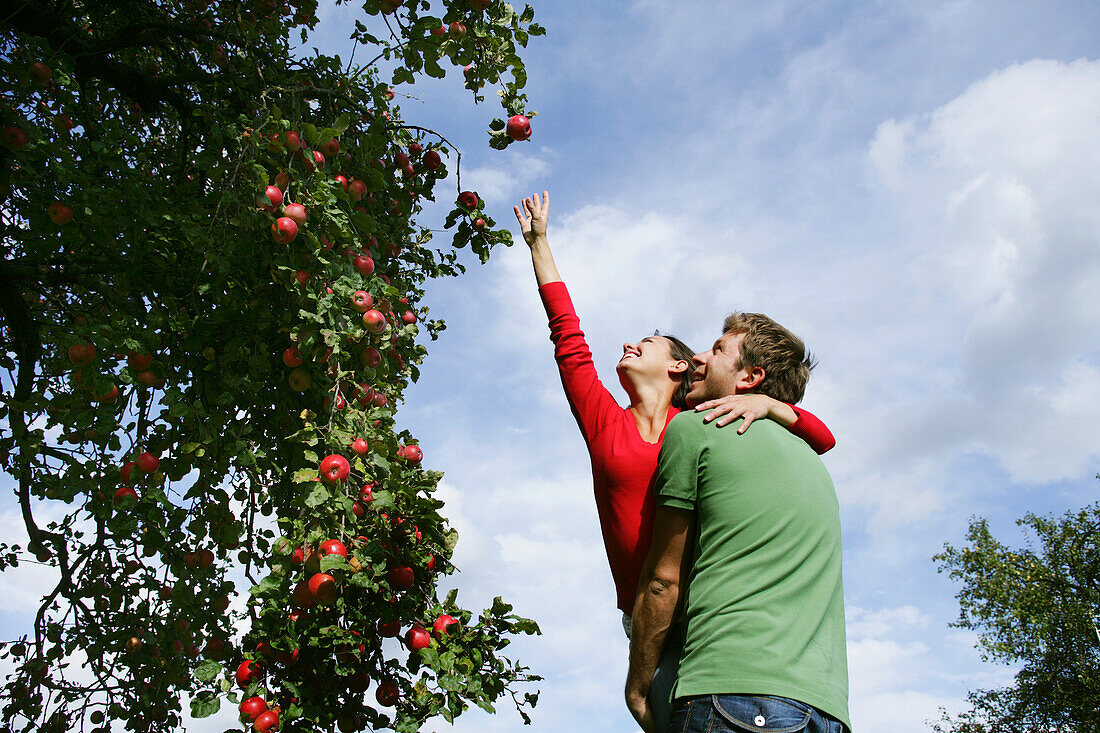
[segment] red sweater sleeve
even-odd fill
[[[795,422],[788,427],[789,431],[809,444],[818,454],[822,454],[833,448],[836,442],[834,437],[826,425],[818,418],[807,410],[791,405],[798,416]]]
[[[580,329],[579,321],[564,282],[551,282],[538,288],[547,313],[551,333],[550,337],[555,346],[555,357],[568,401],[586,441],[590,440],[607,421],[622,412],[622,408],[598,378],[590,350]]]

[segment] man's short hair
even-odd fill
[[[744,334],[739,353],[739,368],[762,367],[765,373],[765,378],[755,391],[791,404],[799,402],[804,394],[809,375],[816,362],[806,348],[804,342],[788,330],[763,314],[735,312],[726,317],[723,327],[723,334]]]

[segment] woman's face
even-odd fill
[[[621,382],[625,379],[633,383],[638,384],[653,380],[668,380],[669,370],[678,362],[671,355],[671,341],[661,336],[649,336],[635,343],[624,343],[622,356],[616,367]]]

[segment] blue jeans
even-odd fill
[[[743,733],[747,732],[776,733],[845,733],[845,725],[807,704],[781,697],[754,695],[727,695],[723,694],[677,698],[666,733]]]

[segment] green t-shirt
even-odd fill
[[[697,527],[694,564],[689,581],[683,617],[685,639],[674,697],[710,694],[759,694],[786,697],[807,703],[838,718],[850,728],[842,578],[841,537],[838,500],[830,477],[816,453],[804,442],[771,420],[756,421],[742,436],[736,433],[737,422],[721,428],[703,422],[704,413],[686,412],[675,416],[666,429],[655,481],[658,505],[695,511]]]

